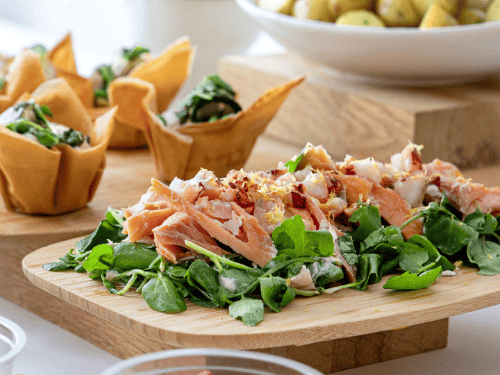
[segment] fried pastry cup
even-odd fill
[[[116,108],[97,118],[94,124],[76,94],[65,80],[59,78],[45,82],[34,91],[32,95],[26,94],[21,97],[20,102],[32,98],[40,105],[47,105],[53,114],[49,121],[65,125],[90,137],[90,148],[79,150],[65,144],[58,144],[50,149],[0,125],[0,188],[6,207],[10,210],[31,214],[56,215],[76,210],[83,207],[93,198],[101,178],[105,165],[105,154],[113,129]]]
[[[231,169],[239,169],[243,167],[251,151],[258,136],[264,131],[292,90],[306,78],[300,77],[291,80],[284,84],[269,89],[249,108],[229,117],[212,122],[196,123],[188,123],[176,128],[166,127],[156,114],[147,108],[150,92],[148,92],[146,82],[140,92],[136,92],[135,96],[143,95],[141,101],[143,109],[138,115],[145,118],[146,134],[149,148],[154,160],[159,179],[168,182],[172,181],[175,177],[182,179],[189,179],[195,176],[201,168],[210,170],[220,177],[225,176]],[[153,86],[149,84],[149,90],[154,90]]]
[[[27,92],[30,93],[34,91],[46,78],[43,67],[38,54],[30,49],[25,49],[13,59],[10,71],[6,78],[6,82],[0,93],[0,114],[8,108],[12,106],[18,99],[21,95]]]
[[[160,54],[136,66],[126,77],[116,79],[133,78],[151,83],[155,87],[156,97],[154,101],[156,105],[150,109],[159,114],[165,110],[184,82],[190,76],[195,49],[191,44],[188,37],[184,37],[175,41]],[[111,108],[116,106],[120,107],[129,106],[130,112],[140,111],[141,101],[131,100],[126,95],[133,95],[134,89],[129,91],[128,85],[119,85],[120,89],[126,90],[121,94],[116,92],[110,96],[110,92],[113,82],[108,89],[110,107],[95,107],[92,83],[89,79],[79,76],[74,65],[74,61],[71,38],[69,34],[66,38],[57,45],[49,54],[49,61],[55,66],[58,76],[65,78],[77,93],[82,103],[93,120],[105,113]],[[115,129],[109,145],[110,148],[133,148],[146,146],[146,139],[141,125],[135,124],[131,118],[121,117],[121,120],[115,122]],[[139,81],[127,81],[132,86]]]

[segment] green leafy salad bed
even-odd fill
[[[110,293],[123,295],[133,287],[153,310],[175,314],[186,310],[186,299],[197,305],[207,307],[229,307],[229,314],[249,326],[254,326],[263,320],[265,311],[278,312],[298,296],[309,297],[348,288],[364,291],[369,284],[379,283],[384,275],[394,273],[382,287],[394,290],[415,290],[427,288],[439,278],[443,271],[454,271],[457,260],[466,266],[479,268],[479,275],[494,275],[500,273],[500,218],[477,210],[461,221],[444,194],[440,204],[432,203],[401,226],[384,226],[377,207],[361,203],[349,220],[353,225],[353,230],[337,240],[341,252],[348,263],[357,267],[357,278],[355,283],[343,284],[344,276],[341,260],[334,257],[334,240],[329,231],[307,231],[299,215],[286,220],[272,232],[272,239],[279,254],[265,266],[258,269],[240,255],[219,256],[188,241],[185,245],[199,254],[176,265],[167,262],[157,253],[154,245],[124,242],[123,225],[125,219],[119,210],[109,209],[104,220],[92,234],[76,243],[76,247],[53,263],[45,264],[43,268],[50,271],[73,270],[88,274],[90,278],[103,283]],[[290,287],[290,279],[297,275],[304,266],[309,269],[317,289],[310,291],[300,290]],[[400,231],[411,222],[418,219],[424,220],[424,235],[414,235],[406,242]]]

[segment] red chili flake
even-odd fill
[[[306,206],[306,198],[301,194],[297,192],[291,192],[292,202],[292,206],[295,208],[305,208]]]

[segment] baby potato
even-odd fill
[[[421,22],[419,27],[422,29],[432,28],[435,27],[452,26],[459,25],[459,22],[452,16],[440,7],[436,5],[432,5],[428,10],[424,16]]]
[[[328,0],[330,11],[333,15],[335,19],[344,14],[350,11],[355,10],[360,10],[364,9],[368,10],[371,9],[374,1],[372,0]]]
[[[334,22],[334,17],[330,10],[328,4],[328,0],[296,0],[293,9],[293,15],[300,19],[304,19]]]
[[[496,21],[500,20],[500,0],[494,0],[490,5],[487,11],[486,16],[486,22],[495,21]]]
[[[366,10],[353,10],[355,11],[350,11],[342,15],[337,19],[336,24],[340,25],[355,26],[364,26],[381,27],[385,27],[385,25],[381,19],[374,13],[370,11]]]
[[[486,13],[482,10],[474,8],[465,8],[460,11],[458,20],[462,24],[467,25],[465,24],[470,24],[483,23],[486,17]]]
[[[386,25],[396,27],[417,26],[422,18],[419,15],[408,0],[378,0],[376,9],[379,16],[385,23]]]
[[[489,5],[491,4],[492,0],[465,0],[464,4],[464,8],[474,8],[482,10],[486,12],[488,8]]]
[[[459,0],[411,0],[412,3],[418,14],[423,17],[432,4],[437,5],[450,14],[454,14],[458,11]]]
[[[292,13],[295,0],[258,0],[257,3],[258,6],[264,9],[288,15],[291,15]]]

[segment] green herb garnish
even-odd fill
[[[101,65],[97,70],[97,72],[100,76],[102,80],[102,87],[94,91],[95,105],[98,106],[105,106],[109,105],[109,100],[107,90],[110,84],[116,77],[114,73],[111,65]]]
[[[178,104],[182,109],[175,114],[179,119],[181,124],[191,121],[192,123],[214,121],[235,113],[241,111],[241,108],[235,100],[236,94],[232,89],[230,85],[225,82],[217,75],[211,75],[205,77],[199,85],[189,93],[187,97]]]
[[[129,49],[123,49],[123,58],[129,61],[131,61],[141,57],[142,54],[150,51],[149,49],[141,46],[136,46],[136,47]]]

